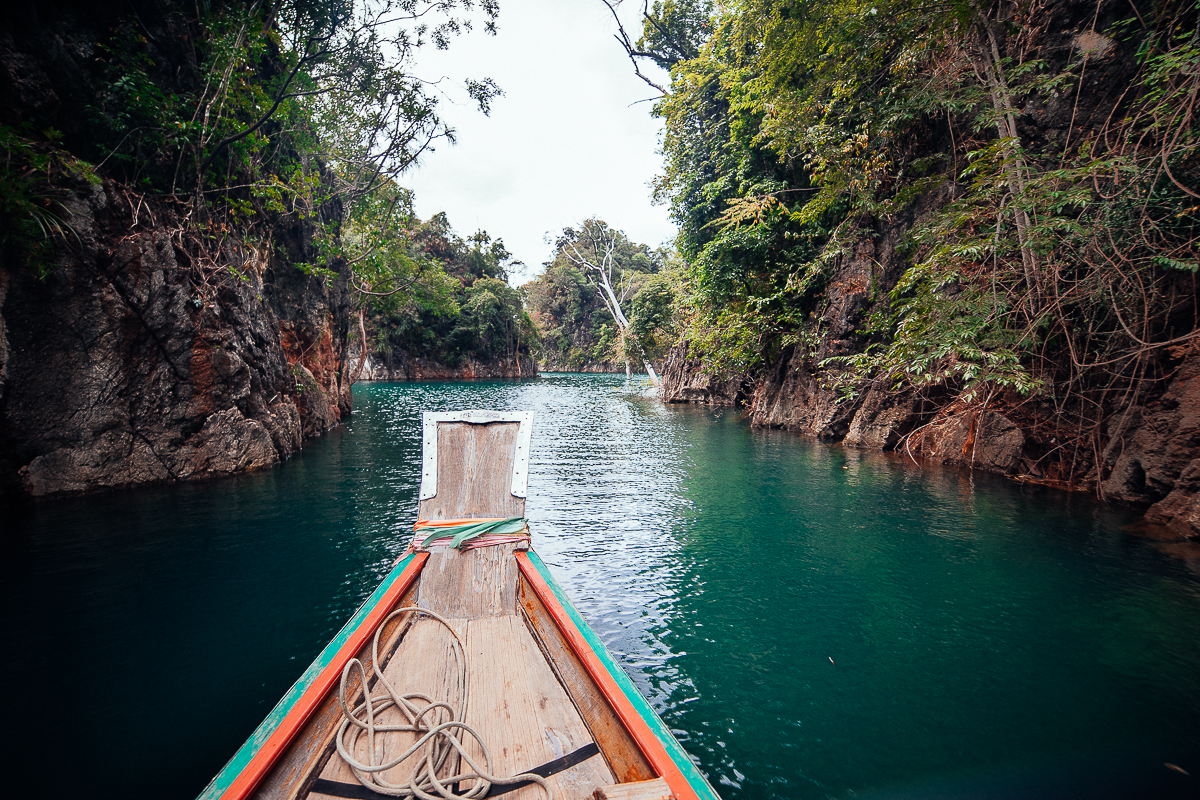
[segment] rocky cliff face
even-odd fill
[[[1200,357],[1199,353],[1187,357],[1160,397],[1144,406],[1134,406],[1112,420],[1108,446],[1102,457],[1102,467],[1092,477],[1103,477],[1100,484],[1102,495],[1112,500],[1135,505],[1151,504],[1146,516],[1148,523],[1162,526],[1179,535],[1200,534]]]
[[[580,365],[552,359],[540,361],[537,368],[543,372],[569,372],[589,374],[625,374],[625,362],[591,362]],[[661,373],[665,365],[665,361],[650,361],[656,372]],[[644,366],[640,364],[632,364],[635,373],[644,373]]]
[[[223,475],[274,465],[339,422],[351,404],[344,368],[349,302],[344,264],[332,263],[334,279],[307,275],[292,265],[315,262],[312,219],[259,217],[253,241],[228,218],[201,223],[204,205],[190,198],[168,197],[152,177],[164,164],[135,165],[125,181],[94,178],[99,169],[70,170],[18,162],[9,148],[4,170],[5,211],[19,191],[34,192],[61,224],[60,234],[35,253],[8,237],[17,226],[7,219],[0,248],[0,496],[39,497]],[[96,106],[116,90],[106,76],[106,50],[121,19],[137,26],[142,56],[160,87],[196,79],[195,53],[178,4],[66,0],[20,1],[8,8],[0,34],[0,120],[7,149],[21,136],[47,151],[100,164],[108,159],[97,145]],[[325,222],[338,219],[339,208],[318,209]]]
[[[866,343],[859,331],[880,287],[893,285],[901,265],[895,249],[904,229],[903,223],[866,233],[851,253],[842,257],[827,291],[827,303],[815,326],[814,346],[791,345],[768,367],[747,375],[716,376],[701,361],[687,358],[686,344],[676,345],[665,361],[662,396],[665,401],[744,407],[753,425],[780,428],[853,447],[878,450],[903,449],[908,454],[931,461],[987,470],[1016,478],[1093,491],[1110,502],[1147,507],[1146,523],[1163,528],[1158,537],[1200,537],[1200,352],[1180,353],[1167,365],[1171,378],[1142,387],[1142,400],[1115,412],[1104,430],[1105,447],[1098,457],[1086,452],[1062,453],[1051,406],[1001,396],[990,406],[980,401],[967,402],[945,391],[924,394],[880,385],[866,387],[854,397],[844,398],[822,381],[819,365],[826,358],[856,352]]]
[[[564,361],[552,359],[539,362],[539,370],[546,372],[574,372],[596,374],[613,374],[624,373],[625,368],[623,363],[611,362],[591,362],[580,365],[573,365]]]
[[[745,388],[751,382],[745,375],[721,376],[708,369],[700,360],[688,358],[686,343],[682,343],[669,350],[660,374],[662,379],[661,398],[667,402],[691,403],[721,407],[731,407],[740,405],[746,396]]]
[[[686,358],[682,345],[667,360],[662,396],[665,401],[746,407],[752,425],[788,429],[847,446],[876,450],[904,449],[908,454],[938,463],[954,464],[1069,488],[1092,490],[1108,501],[1147,508],[1145,523],[1162,528],[1156,538],[1187,538],[1200,536],[1200,354],[1192,354],[1177,364],[1175,375],[1161,387],[1161,397],[1145,405],[1129,407],[1110,421],[1099,468],[1094,465],[1082,479],[1073,480],[1058,470],[1062,463],[1055,457],[1056,438],[1045,435],[1046,417],[920,396],[912,390],[897,392],[877,386],[852,399],[841,399],[819,382],[812,359],[793,349],[785,353],[771,369],[752,379],[740,375],[721,381],[706,373],[702,364]],[[1088,462],[1088,454],[1074,454],[1076,464]]]
[[[54,269],[43,279],[22,263],[0,263],[0,484],[8,491],[37,497],[228,474],[272,465],[296,452],[304,441],[333,427],[350,408],[344,352],[349,306],[344,278],[326,284],[291,267],[286,251],[232,244],[221,248],[214,263],[203,264],[189,245],[187,232],[169,211],[113,183],[82,184],[63,202],[78,238],[61,247]],[[291,231],[291,246],[302,247],[304,231]]]
[[[686,358],[686,343],[676,346],[667,360],[662,397],[668,401],[744,407],[753,425],[783,428],[849,446],[880,450],[902,449],[915,457],[993,471],[1017,478],[1094,491],[1108,501],[1147,507],[1146,523],[1161,528],[1160,537],[1200,537],[1200,348],[1174,349],[1158,363],[1159,376],[1148,378],[1102,412],[1109,418],[1091,444],[1065,452],[1062,417],[1049,401],[997,394],[989,398],[956,396],[948,387],[921,393],[884,384],[862,386],[854,397],[843,397],[827,385],[828,372],[820,365],[828,358],[863,352],[868,311],[879,304],[902,274],[907,256],[899,252],[906,233],[929,210],[942,207],[957,191],[951,175],[941,189],[921,199],[904,214],[860,222],[861,230],[847,238],[854,243],[836,261],[821,308],[798,343],[746,375],[713,376],[702,362]],[[1043,58],[1052,69],[1061,70],[1075,51],[1089,53],[1087,75],[1080,88],[1031,99],[1017,119],[1023,141],[1042,144],[1068,141],[1070,131],[1094,131],[1110,118],[1137,67],[1136,55],[1125,44],[1098,34],[1096,19],[1112,21],[1129,10],[1112,2],[1089,5],[1050,2],[1031,30],[1028,57]],[[932,141],[924,145],[946,152],[953,143]]]
[[[394,351],[390,360],[380,358],[376,353],[369,354],[358,380],[367,381],[415,381],[535,377],[538,373],[537,364],[528,355],[519,355],[514,359],[498,359],[488,362],[468,358],[454,368],[430,359],[409,356],[401,351]],[[357,365],[360,352],[357,347],[352,347],[348,357],[349,364]]]

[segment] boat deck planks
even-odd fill
[[[447,618],[479,619],[484,617],[515,614],[518,568],[513,553],[518,544],[510,543],[459,551],[448,548],[437,548],[432,551],[422,572],[417,605]]]
[[[652,780],[618,784],[596,789],[594,796],[594,800],[671,800],[673,796],[669,787],[664,779],[657,778]]]
[[[465,721],[479,733],[491,753],[491,772],[500,778],[517,775],[565,757],[594,742],[601,751],[546,778],[556,800],[667,800],[674,790],[684,800],[719,800],[702,776],[685,777],[680,767],[696,771],[642,697],[631,705],[632,684],[623,687],[611,674],[616,667],[596,639],[523,541],[458,551],[442,547],[406,557],[376,593],[395,585],[394,593],[371,598],[339,635],[355,643],[329,658],[337,638],[309,669],[321,669],[316,692],[280,702],[284,719],[240,773],[222,770],[203,797],[294,799],[334,797],[313,790],[319,779],[348,786],[322,786],[327,790],[361,796],[365,790],[335,749],[334,735],[342,720],[336,686],[329,690],[332,673],[354,651],[370,672],[370,641],[360,644],[392,607],[415,605],[444,617],[463,641],[469,674]],[[436,440],[427,437],[427,468],[436,469],[436,484],[419,504],[419,519],[434,520],[524,517],[523,476],[527,476],[528,432],[519,433],[532,415],[497,419],[497,412],[463,412],[469,423],[448,414],[436,415]],[[399,694],[418,693],[463,709],[451,634],[436,619],[409,619],[388,623],[382,633],[380,659],[386,679]],[[419,737],[410,731],[379,734],[376,763],[389,761],[409,748]],[[408,783],[422,752],[382,774],[389,784]],[[545,792],[534,784],[511,790],[496,786],[510,800],[542,800]],[[382,724],[408,724],[402,713],[390,708],[375,717]],[[463,745],[482,768],[482,753],[473,739],[463,734]],[[445,777],[463,769],[454,756],[438,772]],[[349,679],[350,703],[360,701],[357,673]],[[356,746],[356,758],[368,762],[365,736]],[[385,693],[372,673],[368,681],[373,697]],[[256,741],[252,737],[229,765],[234,765]],[[292,741],[285,751],[270,742]]]
[[[416,621],[409,629],[384,670],[384,676],[399,694],[420,693],[436,700],[447,701],[458,708],[463,703],[457,688],[457,665],[452,649],[452,636],[435,620],[424,618]],[[358,780],[343,759],[335,752],[325,765],[319,777],[336,782],[358,785]],[[389,760],[400,754],[416,740],[416,734],[397,732],[381,736],[382,760]],[[414,766],[415,755],[382,774],[383,778],[392,783],[407,782]],[[378,717],[383,724],[406,724],[401,714],[392,707]],[[467,620],[448,620],[465,643]],[[356,756],[361,762],[366,760],[366,738],[362,737]],[[372,695],[377,696],[385,693],[383,686],[373,686]],[[326,796],[314,791],[310,796],[316,798]],[[447,768],[454,768],[455,764],[448,763]],[[449,774],[445,769],[439,775]]]
[[[561,684],[544,659],[537,643],[520,615],[449,620],[466,644],[470,700],[465,721],[479,732],[491,751],[493,773],[502,776],[515,775],[570,753],[593,741],[589,730]],[[437,622],[424,618],[411,627],[386,667],[384,675],[399,693],[417,692],[458,705],[455,665],[448,632]],[[615,782],[603,758],[597,755],[547,779],[557,798],[583,800],[599,788]],[[357,780],[340,756],[329,758],[320,777],[341,783],[356,784]],[[415,735],[393,732],[384,739],[383,759],[392,759],[415,740]],[[414,766],[411,758],[383,774],[392,783],[406,782]],[[545,795],[538,786],[526,786],[508,793],[511,800],[539,800]],[[467,750],[483,765],[482,753],[469,737],[465,737]],[[380,716],[386,724],[400,717],[391,709]],[[313,791],[309,797],[320,798],[327,796]],[[355,754],[365,760],[364,750]]]
[[[494,423],[482,425],[465,423],[440,423],[438,427],[437,454],[437,495],[419,503],[419,518],[427,520],[478,518],[509,518],[524,516],[525,499],[511,495],[513,459],[517,441],[518,425],[514,423]]]
[[[628,732],[613,715],[610,707],[578,658],[555,632],[554,622],[542,603],[523,579],[519,587],[519,600],[526,623],[535,632],[544,652],[545,658],[554,668],[561,683],[573,687],[574,704],[588,726],[595,740],[606,756],[610,767],[620,781],[645,781],[655,777],[654,771]]]
[[[594,741],[567,693],[544,660],[536,641],[520,617],[513,615],[472,620],[467,629],[471,665],[472,701],[466,720],[480,732],[492,753],[494,774],[505,776],[521,773],[567,754]],[[546,779],[557,798],[583,800],[597,788],[615,782],[602,757],[598,755]],[[508,796],[515,800],[539,800],[546,796],[539,786],[534,785],[515,790]]]
[[[305,795],[304,787],[310,783],[308,776],[315,778],[319,766],[331,760],[342,761],[332,750],[332,738],[342,719],[342,713],[335,690],[325,697],[320,707],[307,722],[297,741],[302,744],[291,749],[275,763],[253,793],[254,800],[288,800]],[[399,619],[388,623],[380,638],[381,644],[380,652],[381,660],[386,665],[394,653],[397,643],[405,633],[410,621]],[[355,655],[366,666],[373,683],[373,674],[371,666],[372,643],[369,639]],[[413,586],[398,601],[396,608],[416,605],[417,586]],[[358,690],[359,682],[356,674],[347,681],[352,694]]]

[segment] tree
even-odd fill
[[[1047,449],[1100,453],[1114,397],[1135,398],[1149,376],[1169,374],[1197,342],[1195,280],[1200,232],[1200,85],[1194,4],[1188,0],[1150,0],[1121,6],[1045,3],[1034,24],[1029,5],[1011,0],[870,1],[734,0],[713,6],[705,24],[673,29],[700,31],[694,57],[680,58],[660,30],[667,2],[644,13],[642,39],[619,37],[630,58],[671,66],[671,85],[654,110],[665,119],[664,172],[655,189],[680,225],[678,248],[688,263],[687,340],[704,365],[746,374],[776,360],[789,347],[806,347],[819,378],[852,394],[866,387],[932,389],[970,405],[1001,395],[1050,403],[1062,426]],[[867,308],[837,355],[819,355],[830,285],[863,242],[875,248],[893,236],[872,267]]]
[[[408,210],[395,221],[388,246],[374,248],[363,264],[370,263],[371,290],[360,291],[360,301],[374,339],[373,349],[389,362],[396,353],[431,359],[454,368],[468,357],[484,362],[500,360],[510,364],[517,375],[523,374],[521,359],[529,357],[538,337],[529,315],[523,310],[521,293],[506,283],[507,270],[516,263],[502,241],[480,230],[466,239],[457,236],[444,212],[423,222],[411,215],[411,203],[396,203],[395,208]]]
[[[641,333],[656,329],[657,323],[634,330],[639,317],[626,315],[624,308],[662,267],[663,255],[651,251],[647,246],[634,244],[623,234],[597,219],[589,219],[577,228],[567,227],[556,242],[556,255],[541,277],[527,286],[530,306],[541,325],[544,340],[561,351],[569,349],[568,340],[578,338],[578,332],[588,331],[584,338],[603,348],[611,340],[605,331],[606,319],[619,357],[625,362],[627,375],[632,376],[631,359],[640,359],[654,383],[659,381],[648,356],[645,337]],[[608,360],[596,353],[591,360]]]
[[[231,230],[250,240],[293,223],[318,228],[319,251],[297,265],[310,274],[327,277],[348,266],[356,272],[352,284],[360,292],[381,278],[380,267],[396,260],[369,256],[373,248],[386,247],[397,220],[408,212],[396,179],[441,140],[453,141],[454,131],[439,117],[437,85],[416,74],[415,57],[424,47],[448,48],[455,37],[481,23],[486,32],[495,33],[497,0],[268,0],[186,3],[175,0],[159,4],[145,20],[135,12],[117,22],[98,56],[103,86],[89,109],[88,147],[112,177],[169,195],[190,225],[199,265],[228,263],[220,254]],[[501,90],[488,78],[465,80],[467,90],[485,115]],[[187,47],[168,47],[165,31]]]

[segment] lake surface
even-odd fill
[[[356,385],[353,418],[277,470],[235,479],[47,503],[18,518],[7,508],[0,545],[0,677],[10,693],[3,733],[4,795],[57,798],[192,798],[201,790],[387,571],[410,539],[419,483],[419,410],[530,409],[536,411],[527,512],[536,548],[578,607],[726,798],[1200,797],[1200,578],[1186,562],[1120,529],[1133,518],[1075,495],[813,443],[783,432],[752,430],[734,412],[663,406],[617,376],[548,375],[528,381]]]

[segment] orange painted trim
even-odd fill
[[[652,731],[585,638],[571,617],[561,604],[553,591],[524,552],[516,552],[515,556],[522,574],[552,617],[569,645],[617,715],[654,771],[665,780],[677,800],[699,800],[698,794],[676,765],[657,736]]]
[[[277,759],[285,750],[335,684],[339,683],[344,666],[363,646],[399,599],[414,583],[428,557],[428,553],[419,553],[367,615],[359,626],[352,632],[334,657],[308,688],[226,790],[220,796],[221,800],[244,800],[254,789]]]

